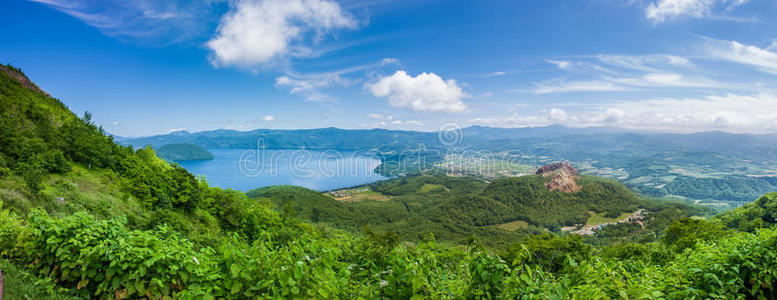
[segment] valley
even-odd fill
[[[123,143],[136,146],[189,142],[205,147],[222,147],[238,149],[253,149],[259,140],[266,149],[328,149],[341,152],[360,151],[373,155],[381,161],[374,171],[386,177],[410,175],[431,171],[443,172],[452,176],[475,176],[487,178],[513,177],[533,173],[539,166],[558,161],[568,161],[583,174],[611,178],[621,182],[638,193],[648,196],[671,199],[706,205],[721,211],[733,208],[753,200],[763,194],[777,189],[777,157],[774,150],[777,145],[777,136],[710,132],[682,134],[639,133],[603,128],[569,128],[558,126],[507,129],[503,128],[473,127],[459,129],[460,143],[453,148],[441,144],[436,133],[381,130],[349,130],[330,128],[303,130],[258,130],[243,132],[226,130],[194,133],[185,132],[144,138],[118,139]],[[339,143],[332,143],[333,138],[340,139]]]

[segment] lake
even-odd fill
[[[226,149],[207,149],[215,155],[214,160],[192,161],[183,161],[178,163],[193,174],[204,176],[210,185],[244,191],[260,187],[274,185],[296,185],[319,191],[337,189],[375,182],[388,178],[374,173],[374,169],[381,163],[376,157],[365,153],[332,151],[286,150]]]

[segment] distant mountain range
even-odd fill
[[[379,129],[341,129],[332,127],[313,129],[258,129],[250,131],[242,131],[222,129],[192,133],[187,131],[177,131],[168,134],[134,138],[116,137],[118,142],[139,147],[149,145],[156,147],[176,143],[191,143],[207,148],[231,148],[248,149],[257,147],[258,142],[268,149],[298,149],[371,150],[386,150],[399,148],[410,149],[420,144],[435,148],[444,148],[450,145],[461,148],[493,149],[493,144],[508,141],[560,141],[570,143],[575,143],[582,140],[603,142],[615,139],[619,142],[653,145],[661,144],[668,148],[705,151],[724,154],[750,155],[777,154],[777,134],[737,134],[714,131],[687,134],[653,133],[633,131],[608,127],[597,127],[575,128],[556,125],[542,127],[506,128],[475,126],[464,128],[452,134],[457,135],[458,142],[445,140],[444,133]]]

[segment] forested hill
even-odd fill
[[[249,197],[262,201],[270,201],[287,210],[292,210],[296,216],[317,223],[323,223],[357,233],[361,232],[365,225],[377,230],[398,233],[400,240],[421,241],[431,234],[441,241],[460,243],[466,242],[475,233],[484,238],[483,242],[493,248],[506,247],[529,234],[544,232],[550,230],[557,232],[564,226],[596,225],[612,220],[621,220],[623,216],[642,210],[650,217],[643,223],[646,227],[629,227],[633,236],[648,236],[662,230],[673,220],[705,213],[701,208],[675,203],[660,203],[639,198],[621,184],[615,181],[589,176],[577,178],[580,189],[569,193],[558,190],[550,190],[547,184],[552,178],[536,175],[502,179],[489,182],[473,177],[450,177],[443,174],[431,174],[393,179],[349,190],[324,194],[304,188],[291,186],[277,186],[260,188],[247,192]]]
[[[214,155],[206,149],[196,145],[188,143],[180,143],[176,144],[168,144],[160,147],[155,151],[160,158],[170,161],[180,161],[203,160],[210,160],[214,159]]]
[[[303,222],[295,216],[294,205],[274,206],[270,198],[294,199],[297,188],[279,187],[260,190],[255,200],[240,192],[213,188],[181,168],[157,157],[151,148],[135,149],[117,144],[86,114],[80,119],[25,78],[19,69],[0,65],[0,263],[6,283],[3,299],[254,299],[258,298],[371,299],[464,299],[571,298],[581,299],[644,298],[678,299],[735,298],[771,299],[777,297],[777,230],[772,226],[774,194],[719,218],[684,218],[675,214],[686,206],[669,206],[661,219],[674,221],[658,234],[633,234],[645,231],[637,224],[607,227],[592,240],[576,235],[539,230],[509,241],[504,247],[490,248],[482,240],[508,236],[488,234],[494,230],[474,230],[462,244],[438,241],[432,233],[409,244],[396,233],[367,225],[360,233],[346,232],[322,223]],[[511,205],[542,205],[543,197],[535,198],[536,204],[526,203],[515,193],[547,190],[542,177],[532,176],[488,183],[479,179],[430,176],[383,182],[370,187],[379,193],[362,202],[399,203],[405,211],[418,209],[407,195],[426,201],[437,211],[464,220],[471,209],[489,207],[478,203],[498,199]],[[614,183],[598,182],[592,192],[619,193],[623,188]],[[422,231],[440,223],[415,218],[406,227]],[[451,210],[450,191],[472,205],[461,210]],[[499,212],[504,206],[477,210],[478,219],[489,221],[488,211]],[[585,175],[580,178],[581,191],[558,196],[559,200],[586,191]],[[596,202],[592,200],[585,208],[597,211]],[[461,231],[476,226],[447,229]]]

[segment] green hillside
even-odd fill
[[[170,144],[164,145],[155,150],[157,155],[161,158],[168,161],[180,161],[203,160],[211,160],[215,157],[212,153],[197,145],[189,143],[178,143],[174,144]]]
[[[530,235],[550,231],[559,231],[561,227],[587,223],[594,214],[601,219],[613,218],[642,209],[649,215],[645,229],[629,227],[616,234],[612,228],[602,233],[602,240],[618,240],[613,235],[634,239],[638,236],[656,238],[656,233],[664,230],[673,220],[706,213],[703,209],[683,204],[644,200],[634,195],[620,183],[610,180],[587,176],[577,179],[583,189],[571,194],[558,191],[549,191],[543,184],[549,179],[538,176],[526,176],[496,180],[489,182],[473,177],[450,177],[443,174],[428,174],[387,180],[364,187],[390,197],[389,200],[366,200],[355,202],[339,202],[329,195],[299,187],[287,186],[276,186],[257,189],[246,193],[251,198],[271,202],[297,217],[315,223],[321,223],[359,234],[366,228],[377,231],[397,233],[400,239],[419,242],[432,235],[439,241],[464,244],[474,235],[481,237],[484,244],[492,248],[506,248]],[[502,225],[521,221],[524,225],[506,231]]]
[[[538,188],[541,178],[533,177],[487,182],[473,178],[433,175],[399,178],[370,185],[372,190],[392,197],[385,201],[367,200],[345,204],[309,190],[286,186],[264,188],[250,192],[253,199],[240,192],[211,187],[183,169],[158,158],[152,149],[119,146],[86,116],[78,118],[27,80],[19,70],[0,65],[0,259],[6,282],[4,299],[255,299],[259,298],[314,299],[485,299],[740,298],[769,299],[777,297],[777,230],[768,222],[752,225],[771,216],[774,194],[715,219],[688,218],[694,207],[632,198],[621,186],[593,178],[581,177],[579,194],[558,195]],[[645,226],[626,224],[608,226],[593,237],[548,232],[540,227],[583,220],[572,209],[560,210],[578,200],[581,208],[608,215],[638,207],[648,211]],[[539,204],[559,212],[535,211],[524,216],[531,225],[520,234],[487,225],[506,220],[500,211],[517,212]],[[297,217],[310,220],[318,214],[318,224]],[[542,216],[554,216],[546,225]],[[500,217],[492,219],[486,210]]]
[[[777,193],[771,193],[763,196],[758,199],[739,208],[719,214],[715,217],[728,227],[743,231],[752,232],[762,228],[767,228],[771,227],[777,223]]]

